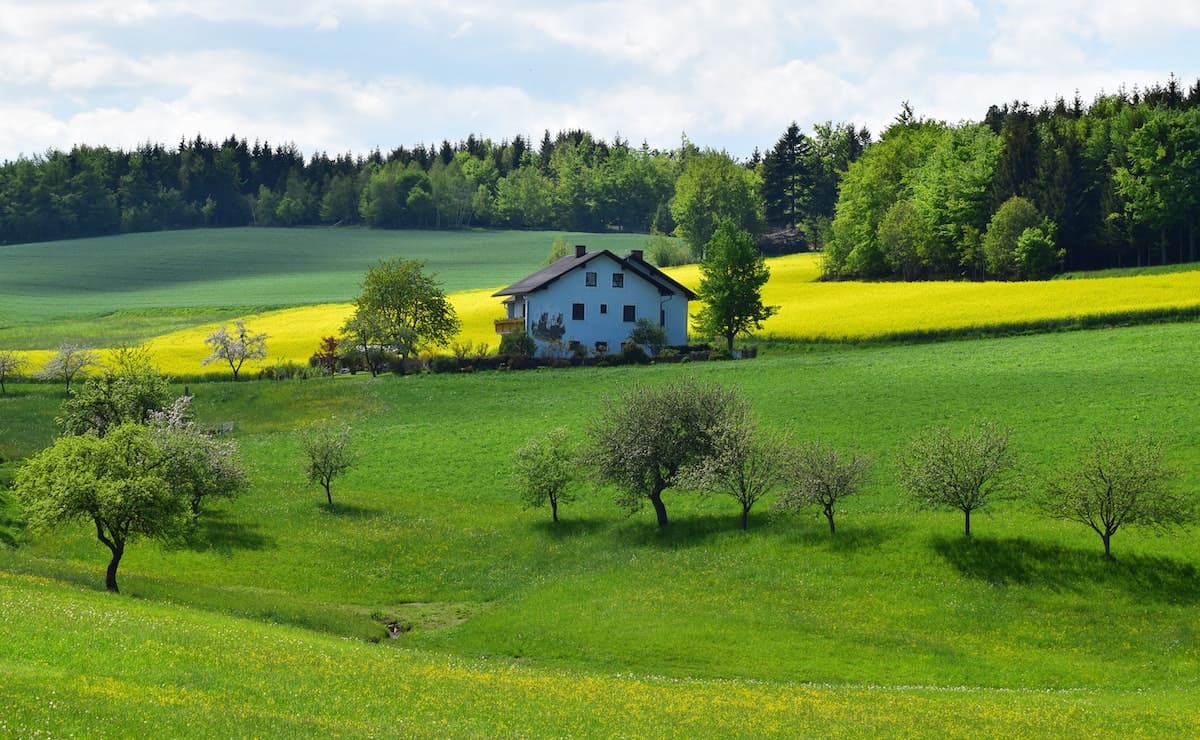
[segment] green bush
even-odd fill
[[[529,334],[523,331],[518,331],[503,335],[500,345],[499,353],[503,355],[507,355],[511,357],[532,357],[536,352],[536,342]]]

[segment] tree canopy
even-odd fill
[[[460,324],[452,305],[433,276],[425,273],[422,261],[399,258],[383,260],[369,269],[364,278],[361,292],[355,302],[355,311],[345,329],[358,337],[358,342],[366,346],[373,344],[381,345],[403,358],[413,354],[423,347],[447,345],[459,331]]]
[[[114,427],[103,438],[90,434],[59,437],[54,444],[31,457],[17,473],[14,488],[33,529],[51,529],[70,522],[84,521],[94,525],[97,538],[109,549],[111,556],[104,581],[109,591],[118,592],[117,572],[128,542],[140,537],[166,541],[181,533],[189,520],[186,499],[175,492],[162,472],[163,454],[145,425],[127,422]]]
[[[715,385],[706,385],[690,380],[656,387],[637,387],[604,405],[605,410],[591,428],[589,458],[601,481],[615,485],[620,492],[616,501],[631,511],[637,511],[647,500],[654,507],[659,528],[668,526],[667,510],[662,498],[663,492],[675,486],[681,470],[712,453],[719,428],[729,417],[744,413],[745,403],[735,392]]]

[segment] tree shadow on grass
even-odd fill
[[[684,517],[671,518],[666,528],[659,528],[654,521],[628,521],[621,524],[617,530],[622,539],[634,545],[667,548],[678,548],[699,546],[718,537],[731,534],[760,534],[770,523],[766,517],[752,513],[749,519],[747,531],[740,528],[740,515],[714,514],[703,514]]]
[[[319,508],[325,513],[346,518],[369,518],[378,516],[384,512],[379,509],[351,504],[335,501],[332,504],[326,501],[318,504]]]
[[[532,529],[552,539],[564,539],[577,536],[583,536],[593,534],[608,526],[612,520],[597,518],[577,518],[565,517],[556,522],[549,519],[539,520],[531,525]]]
[[[259,526],[231,520],[227,512],[218,510],[204,512],[185,535],[183,541],[184,546],[196,552],[214,551],[224,555],[230,555],[236,550],[260,550],[275,546],[275,540],[261,533]]]
[[[793,530],[792,539],[799,544],[815,547],[824,547],[834,552],[848,553],[870,548],[876,548],[897,534],[897,527],[856,522],[848,524],[837,523],[837,532],[830,533],[824,518],[818,523],[789,524]]]
[[[1200,580],[1195,565],[1155,556],[1126,555],[1114,560],[1106,559],[1100,551],[1077,549],[1023,538],[1001,539],[937,536],[932,541],[933,549],[964,575],[996,585],[1032,585],[1072,591],[1091,585],[1104,585],[1123,589],[1141,600],[1188,604],[1200,603]]]

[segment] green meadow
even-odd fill
[[[343,736],[1193,736],[1200,735],[1200,534],[1121,530],[1106,562],[1098,536],[1081,526],[1045,519],[1030,500],[1097,430],[1152,434],[1164,443],[1183,489],[1200,492],[1200,389],[1196,367],[1200,322],[1178,323],[920,344],[772,344],[755,361],[466,374],[193,383],[194,409],[203,426],[231,422],[251,484],[240,498],[214,503],[187,538],[168,547],[135,541],[121,564],[119,597],[102,592],[107,551],[86,526],[45,534],[25,531],[20,510],[4,490],[23,459],[52,442],[63,391],[59,385],[16,382],[0,400],[0,735]],[[257,309],[349,300],[370,263],[394,255],[424,259],[449,291],[510,283],[541,262],[555,237],[621,252],[641,246],[645,236],[514,232],[388,232],[348,229],[240,229],[161,233],[0,248],[0,348],[52,348],[62,341],[131,342]],[[659,531],[649,510],[628,515],[612,503],[615,492],[583,480],[555,526],[546,510],[523,510],[507,472],[512,449],[553,426],[566,426],[581,444],[594,418],[621,392],[688,376],[738,389],[770,430],[866,453],[874,460],[868,485],[841,508],[833,537],[818,511],[784,515],[760,503],[743,533],[733,500],[668,491],[669,529]],[[987,418],[1011,427],[1021,472],[964,539],[960,513],[917,511],[903,499],[894,462],[916,432],[937,424],[963,424]],[[333,486],[334,505],[303,478],[298,429],[333,415],[352,424],[358,464]]]
[[[1163,440],[1187,490],[1200,490],[1200,391],[1195,368],[1200,322],[932,344],[821,347],[742,362],[193,385],[196,413],[205,425],[232,421],[252,485],[242,497],[217,504],[187,541],[168,548],[137,542],[121,564],[122,596],[101,593],[106,552],[86,527],[45,536],[25,533],[11,501],[1,513],[0,585],[7,632],[0,658],[3,734],[130,735],[155,726],[173,734],[360,735],[845,736],[1195,736],[1200,730],[1199,539],[1195,530],[1165,536],[1123,529],[1114,539],[1115,562],[1105,562],[1099,537],[1081,526],[1046,520],[1027,500],[1098,429],[1151,432]],[[835,537],[817,512],[784,516],[761,504],[742,533],[733,501],[671,491],[666,497],[673,523],[659,532],[649,510],[628,516],[612,504],[613,492],[585,482],[556,527],[543,510],[522,510],[506,471],[512,448],[549,427],[564,425],[581,441],[609,398],[639,385],[664,383],[685,375],[739,389],[769,428],[866,452],[876,460],[868,486],[841,510]],[[1009,425],[1024,473],[964,539],[959,514],[915,511],[903,500],[894,476],[895,456],[921,428],[985,418]],[[334,506],[303,480],[296,429],[332,414],[351,422],[361,462],[334,486]],[[22,383],[0,401],[0,458],[18,460],[49,442],[61,389]],[[383,624],[397,619],[407,630],[391,640]]]

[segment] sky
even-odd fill
[[[998,0],[916,0],[912,2],[725,0],[608,0],[601,2],[473,0],[0,0],[0,162],[83,144],[131,149],[147,141],[172,145],[197,135],[219,142],[230,135],[336,154],[461,140],[471,133],[498,141],[573,128],[665,149],[677,146],[682,138],[741,157],[771,146],[793,120],[805,131],[823,121],[848,122],[880,133],[908,100],[919,116],[954,122],[982,119],[989,105],[1020,99],[1035,104],[1079,93],[1086,103],[1099,93],[1165,82],[1173,72],[1187,88],[1200,77],[1200,3],[1195,0]]]

